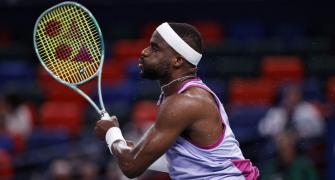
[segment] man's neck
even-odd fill
[[[189,75],[180,76],[172,80],[167,82],[168,83],[160,83],[161,89],[161,91],[164,95],[166,97],[175,93],[176,93],[181,84],[185,81],[192,78],[196,77],[197,76],[193,74],[189,74]]]

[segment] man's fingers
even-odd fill
[[[98,125],[101,124],[104,120],[99,120],[95,123]]]
[[[117,119],[117,117],[115,116],[111,116],[109,120],[99,120],[96,122],[94,130],[95,130],[96,136],[100,139],[105,139],[105,136],[108,130],[112,127],[118,127],[119,125]]]
[[[134,147],[134,143],[131,141],[126,140],[127,146],[132,147]]]
[[[105,131],[98,125],[98,121],[97,124],[94,128],[95,133],[98,138],[104,140],[105,136],[104,138],[105,134]]]
[[[117,121],[118,120],[116,116],[114,115],[110,117],[111,118],[107,120],[105,119],[100,119],[96,122],[98,123],[99,122],[100,123],[102,121],[115,121],[116,120]]]
[[[114,114],[112,117],[111,115],[111,119],[116,119],[117,121],[117,118]]]

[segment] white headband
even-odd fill
[[[169,45],[177,52],[187,60],[187,61],[196,66],[199,62],[202,56],[202,54],[201,54],[196,51],[185,42],[170,26],[169,24],[165,22],[156,28],[156,30]]]

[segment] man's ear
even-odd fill
[[[182,66],[184,62],[184,59],[180,56],[176,56],[173,61],[174,68],[175,66],[177,68]]]

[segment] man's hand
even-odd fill
[[[134,148],[135,146],[135,144],[131,141],[126,140],[127,146],[131,148]]]
[[[112,115],[111,120],[100,120],[96,122],[95,131],[97,137],[102,140],[105,140],[105,136],[108,130],[113,127],[119,127],[119,124],[117,119],[114,115],[113,117]]]

